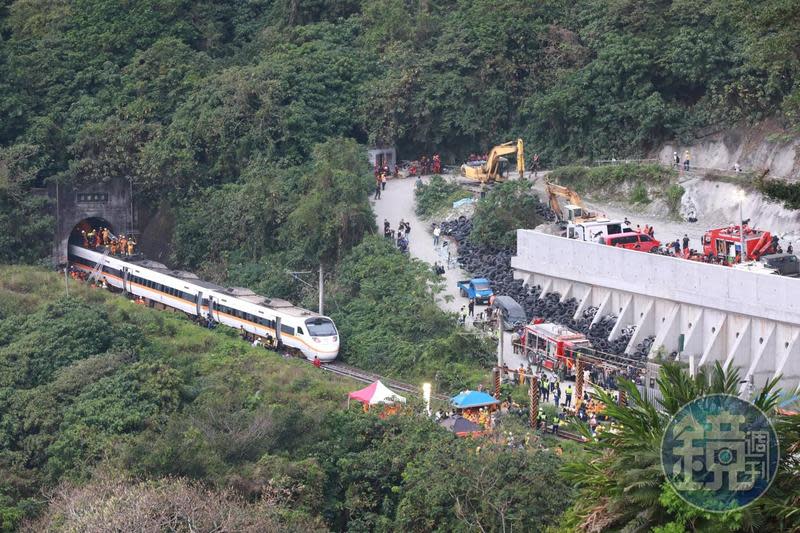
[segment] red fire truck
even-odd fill
[[[754,229],[745,224],[742,226],[738,225],[731,225],[727,227],[709,230],[703,235],[703,251],[705,256],[725,260],[730,263],[741,261],[740,254],[742,235],[739,229],[743,227],[744,235],[744,243],[748,260],[757,260],[765,254],[775,253],[775,244],[771,232]]]
[[[538,319],[525,327],[525,332],[522,340],[524,353],[533,364],[541,364],[544,368],[555,371],[560,367],[566,368],[568,374],[572,374],[575,360],[577,354],[591,350],[591,344],[585,335],[554,323],[547,323]]]

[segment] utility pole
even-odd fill
[[[504,363],[503,342],[503,334],[502,319],[498,308],[497,313],[497,320],[498,342],[498,366],[502,368]]]
[[[741,248],[740,259],[740,263],[744,263],[747,259],[747,255],[745,245],[744,230],[743,207],[743,200],[740,199],[740,244]]]
[[[319,275],[318,296],[319,300],[318,309],[319,314],[323,314],[324,296],[324,273],[323,266],[320,262],[319,271]],[[291,271],[287,270],[286,273],[296,280],[307,286],[311,289],[314,289],[313,285],[301,278],[300,275],[305,275],[313,273],[313,271]]]
[[[324,277],[323,266],[320,262],[319,269],[319,290],[318,288],[319,296],[318,312],[321,316],[323,314],[324,298]]]

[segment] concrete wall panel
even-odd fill
[[[583,302],[583,307],[600,306],[597,318],[611,314],[621,318],[609,337],[616,338],[622,329],[633,324],[639,327],[628,348],[650,335],[656,335],[650,357],[663,347],[668,354],[678,350],[680,336],[684,335],[684,350],[679,354],[682,361],[694,360],[696,364],[730,363],[739,368],[743,379],[752,380],[757,388],[776,375],[782,375],[780,386],[786,390],[794,390],[800,382],[800,280],[756,273],[561,238],[528,230],[518,230],[518,251],[512,262],[516,278],[528,278],[552,292],[570,290],[570,295]]]
[[[800,279],[759,274],[663,256],[621,249],[590,242],[581,242],[528,230],[517,230],[518,250],[511,263],[514,268],[523,271],[532,271],[558,278],[602,286],[625,291],[758,317],[800,325]]]

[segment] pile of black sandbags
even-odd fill
[[[587,308],[578,320],[573,318],[579,303],[574,297],[561,302],[561,294],[552,291],[540,298],[542,290],[539,286],[525,287],[522,281],[513,278],[513,270],[510,263],[514,254],[513,250],[496,246],[475,244],[468,239],[473,228],[471,220],[463,216],[455,220],[439,223],[442,234],[453,238],[458,246],[458,262],[462,269],[476,277],[489,278],[494,294],[510,296],[523,307],[529,320],[535,317],[559,324],[585,334],[595,348],[609,354],[622,355],[634,331],[634,327],[628,327],[615,341],[608,341],[608,337],[618,318],[613,315],[603,316],[596,324],[591,325],[597,312],[597,307]],[[643,360],[653,341],[645,339],[637,348],[637,355],[641,350],[645,355],[636,357]],[[543,205],[549,216],[542,215],[549,220],[553,218],[549,208]]]

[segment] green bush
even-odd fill
[[[607,195],[617,193],[622,186],[627,183],[635,184],[634,191],[641,185],[644,189],[644,195],[641,194],[642,188],[636,193],[637,203],[650,200],[643,200],[647,195],[647,188],[659,186],[666,187],[675,176],[675,171],[658,165],[619,164],[593,167],[577,166],[558,167],[549,174],[548,179],[554,182],[568,186],[580,193],[586,193],[590,195]]]
[[[473,221],[473,230],[469,238],[481,244],[509,247],[514,247],[516,243],[516,229],[531,229],[544,222],[539,212],[543,207],[537,195],[532,192],[530,184],[526,181],[509,181],[496,185],[486,196],[478,202]]]
[[[757,183],[757,188],[767,197],[783,203],[787,208],[794,209],[800,209],[800,184],[782,180],[770,179],[764,179]]]
[[[676,216],[679,214],[682,198],[685,192],[684,187],[678,184],[673,184],[668,187],[665,192],[665,198],[671,215]]]
[[[416,201],[416,213],[421,217],[428,218],[433,216],[452,207],[453,202],[473,196],[471,192],[456,184],[448,181],[438,175],[433,175],[428,184],[424,184],[416,189],[415,193]]]
[[[651,201],[648,195],[647,188],[644,184],[640,182],[633,186],[630,193],[629,201],[633,204],[645,204]]]
[[[434,295],[439,292],[441,282],[433,273],[429,265],[401,254],[383,237],[374,236],[366,239],[343,260],[338,270],[336,287],[331,295],[334,310],[332,315],[342,335],[342,358],[364,369],[416,379],[438,380],[438,385],[446,390],[474,387],[492,364],[494,350],[490,343],[482,338],[468,333],[457,326],[455,317],[442,311],[435,302]]]

